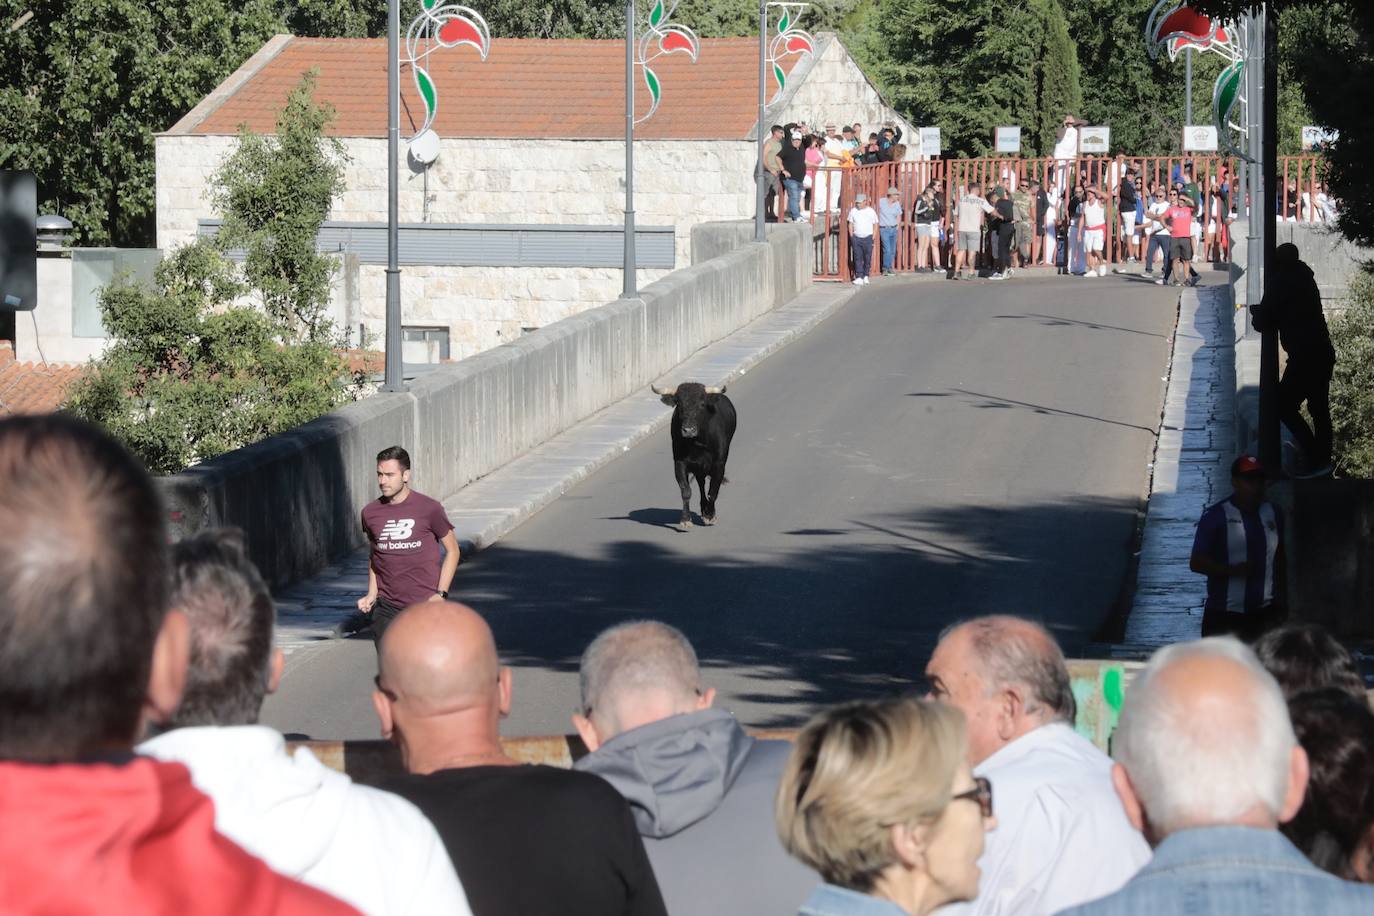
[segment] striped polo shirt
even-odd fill
[[[1206,509],[1200,518],[1192,550],[1228,565],[1248,563],[1248,573],[1243,576],[1208,576],[1205,609],[1237,612],[1256,611],[1269,607],[1275,600],[1275,562],[1280,540],[1282,517],[1280,510],[1271,503],[1263,501],[1256,511],[1244,511],[1230,497]]]

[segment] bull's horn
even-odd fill
[[[709,395],[715,395],[724,394],[726,390],[726,385],[716,387],[710,386],[705,387],[705,393]]]
[[[654,394],[661,396],[675,396],[677,390],[676,386],[672,389],[661,389],[655,385],[651,385],[651,389]]]

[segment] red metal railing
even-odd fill
[[[978,183],[984,194],[999,185],[1015,195],[1033,177],[1051,192],[1057,231],[1071,235],[1082,231],[1077,223],[1064,218],[1063,192],[1081,180],[1098,189],[1107,204],[1106,260],[1114,265],[1144,254],[1145,241],[1138,231],[1126,238],[1116,193],[1128,163],[1139,168],[1137,190],[1148,206],[1151,186],[1172,187],[1176,180],[1186,180],[1185,165],[1193,164],[1193,179],[1203,199],[1198,205],[1202,256],[1218,262],[1229,257],[1230,242],[1228,228],[1232,213],[1238,208],[1235,159],[1213,156],[1173,156],[1169,157],[1083,157],[1073,160],[1009,157],[966,159],[918,160],[843,168],[819,168],[813,173],[809,207],[803,208],[803,218],[811,224],[815,241],[814,277],[825,280],[850,280],[852,273],[846,216],[861,190],[875,207],[891,186],[898,189],[903,215],[898,228],[893,270],[907,272],[917,267],[918,236],[913,214],[916,199],[926,185],[934,181],[943,209],[935,251],[940,269],[952,266],[954,204],[971,184]],[[1329,219],[1334,212],[1323,191],[1321,156],[1280,157],[1279,170],[1283,191],[1274,198],[1280,218],[1317,222]],[[1047,233],[1031,266],[1053,264],[1056,236]],[[1032,237],[1036,235],[1034,208],[1028,198],[1019,198]],[[876,242],[870,272],[877,273],[882,259],[881,242]],[[776,217],[786,219],[786,195],[778,193]],[[986,239],[980,263],[987,267]]]

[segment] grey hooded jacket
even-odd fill
[[[576,763],[575,768],[604,777],[628,800],[649,856],[670,916],[719,916],[733,914],[793,916],[821,879],[784,852],[774,826],[774,796],[791,746],[785,741],[760,741],[749,737],[727,711],[710,709],[671,717],[622,733]]]

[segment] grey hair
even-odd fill
[[[649,620],[637,620],[616,625],[600,633],[584,651],[580,663],[579,678],[583,712],[588,713],[614,704],[615,699],[628,693],[653,689],[691,696],[699,692],[700,680],[698,660],[692,645],[681,631],[665,623]]]
[[[274,605],[268,588],[246,553],[242,531],[229,528],[208,531],[176,543],[173,548],[173,605],[187,614],[190,634],[190,660],[186,690],[170,727],[255,724],[268,686],[275,615]]]
[[[1064,655],[1054,637],[1039,623],[1003,614],[972,619],[951,626],[941,633],[941,641],[956,629],[968,631],[972,654],[981,666],[987,690],[993,692],[1016,686],[1026,690],[1026,712],[1032,714],[1048,712],[1051,719],[1073,725],[1076,718],[1076,703]]]
[[[1157,651],[1128,689],[1113,740],[1113,757],[1125,769],[1154,830],[1161,836],[1186,827],[1231,823],[1258,804],[1277,819],[1286,797],[1291,751],[1297,744],[1283,693],[1251,649],[1232,637],[1214,637],[1172,645]],[[1190,658],[1226,659],[1244,668],[1253,684],[1250,702],[1226,710],[1222,720],[1193,706],[1175,690],[1158,686],[1159,676],[1172,665]]]

